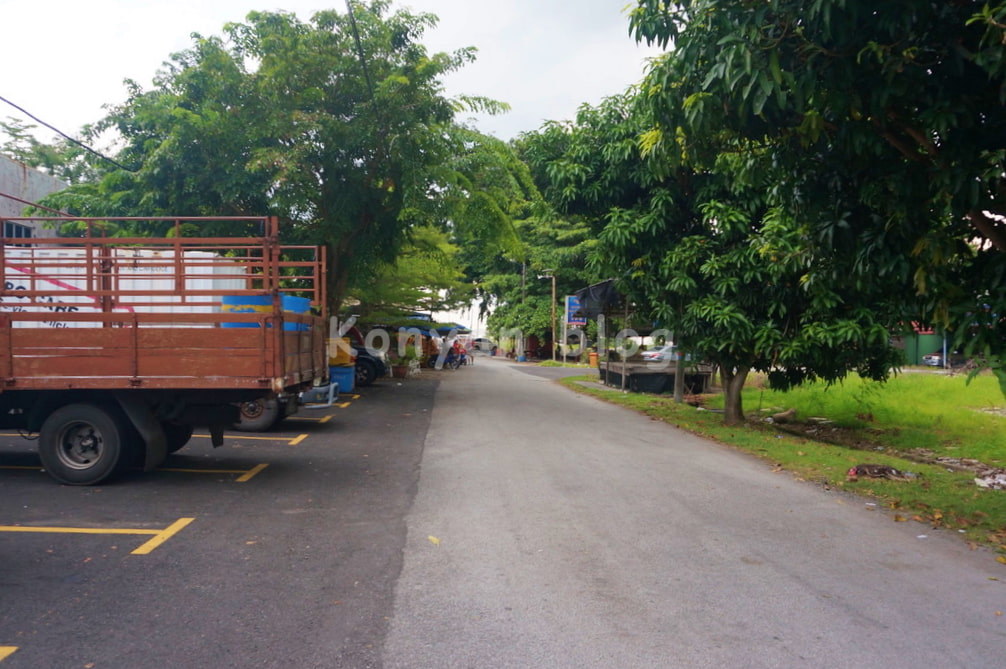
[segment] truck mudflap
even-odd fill
[[[144,454],[143,471],[151,471],[162,465],[168,454],[167,439],[164,430],[149,406],[138,398],[127,393],[119,393],[116,398],[127,417],[140,434],[144,444]]]

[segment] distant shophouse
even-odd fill
[[[32,168],[16,160],[0,155],[0,219],[21,217],[26,202],[35,202],[52,193],[67,188],[67,183]],[[53,230],[39,227],[26,222],[4,220],[3,236],[7,238],[26,238],[51,237],[56,234]]]

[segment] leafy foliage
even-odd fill
[[[819,378],[835,382],[851,370],[873,379],[884,379],[896,358],[889,346],[889,325],[896,321],[899,294],[859,273],[849,271],[854,258],[835,258],[818,247],[807,210],[787,207],[796,191],[776,186],[788,173],[775,162],[770,148],[724,129],[697,138],[669,131],[664,122],[673,117],[676,129],[695,108],[687,99],[665,104],[659,118],[649,100],[650,81],[639,90],[608,98],[596,109],[582,108],[575,124],[546,126],[531,162],[536,174],[544,175],[546,198],[564,214],[580,216],[599,237],[589,250],[594,275],[619,277],[619,287],[649,320],[673,331],[676,344],[699,353],[718,366],[724,376],[728,423],[743,420],[740,392],[749,370],[771,372],[772,384],[784,388]]]
[[[193,47],[171,56],[148,91],[130,81],[128,99],[101,122],[99,130],[116,130],[123,143],[118,162],[138,167],[135,172],[118,170],[63,197],[77,197],[78,213],[96,215],[277,215],[285,222],[284,237],[289,242],[328,245],[329,293],[335,312],[352,290],[371,283],[377,270],[391,266],[416,227],[433,226],[465,238],[481,237],[489,246],[514,247],[511,201],[530,183],[517,176],[513,157],[504,144],[456,125],[453,117],[462,108],[501,113],[507,106],[485,98],[465,97],[452,100],[443,96],[441,78],[475,59],[474,48],[430,55],[420,41],[425,31],[436,24],[435,15],[389,10],[389,1],[352,2],[355,20],[331,10],[316,13],[308,23],[287,12],[250,12],[245,22],[225,25],[225,37],[195,35]]]
[[[62,138],[57,138],[53,144],[47,144],[38,140],[32,132],[37,126],[9,117],[6,121],[0,121],[0,136],[5,136],[6,140],[0,146],[0,152],[35,169],[68,183],[77,183],[93,178],[95,173],[93,165],[95,157],[80,146]],[[85,137],[92,135],[92,129],[85,126],[83,133]]]
[[[383,264],[375,268],[382,280],[354,289],[349,296],[354,305],[351,310],[365,323],[383,323],[396,322],[416,312],[432,312],[445,311],[467,304],[471,299],[471,285],[465,282],[458,256],[460,248],[449,242],[446,232],[431,226],[422,226],[412,229],[410,239],[393,263]]]
[[[1005,334],[1001,316],[1006,308],[1003,253],[1006,249],[1003,202],[1006,74],[1003,42],[1006,5],[965,2],[867,2],[863,0],[773,0],[761,2],[639,0],[631,13],[631,28],[638,39],[674,46],[674,52],[653,69],[647,79],[648,98],[658,127],[683,137],[687,152],[697,154],[716,148],[707,141],[728,132],[764,145],[781,171],[778,193],[789,193],[790,206],[811,224],[810,235],[823,253],[856,258],[850,268],[867,282],[879,272],[895,291],[915,290],[921,297],[917,318],[955,330],[958,342],[981,354],[996,368]],[[827,267],[808,280],[828,281]],[[1006,374],[998,372],[1006,390]]]

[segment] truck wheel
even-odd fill
[[[47,472],[59,482],[71,485],[92,485],[102,482],[130,463],[123,437],[127,432],[124,419],[98,406],[87,404],[70,404],[57,409],[47,418],[40,429],[39,454],[43,465]]]
[[[269,430],[283,418],[279,402],[274,398],[261,398],[253,401],[243,402],[239,405],[240,413],[240,420],[233,426],[235,430],[256,432]]]
[[[364,360],[357,360],[355,367],[355,380],[356,386],[361,387],[368,386],[373,383],[376,378],[376,368],[372,362]]]
[[[175,453],[186,445],[191,438],[193,431],[192,426],[166,422],[162,422],[161,425],[166,437],[166,447],[167,453]]]

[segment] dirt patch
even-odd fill
[[[789,422],[784,424],[774,424],[775,429],[793,435],[820,442],[863,451],[883,451],[888,450],[876,439],[886,432],[878,429],[858,429],[842,427],[820,422]]]
[[[882,435],[885,431],[873,428],[859,429],[839,427],[811,419],[806,422],[790,422],[783,424],[774,424],[775,429],[788,434],[823,443],[861,451],[884,452],[912,462],[939,466],[949,470],[968,473],[986,482],[982,487],[1001,489],[1006,485],[1006,479],[1002,478],[1006,470],[974,459],[940,456],[928,449],[914,449],[907,451],[892,451],[871,437]]]

